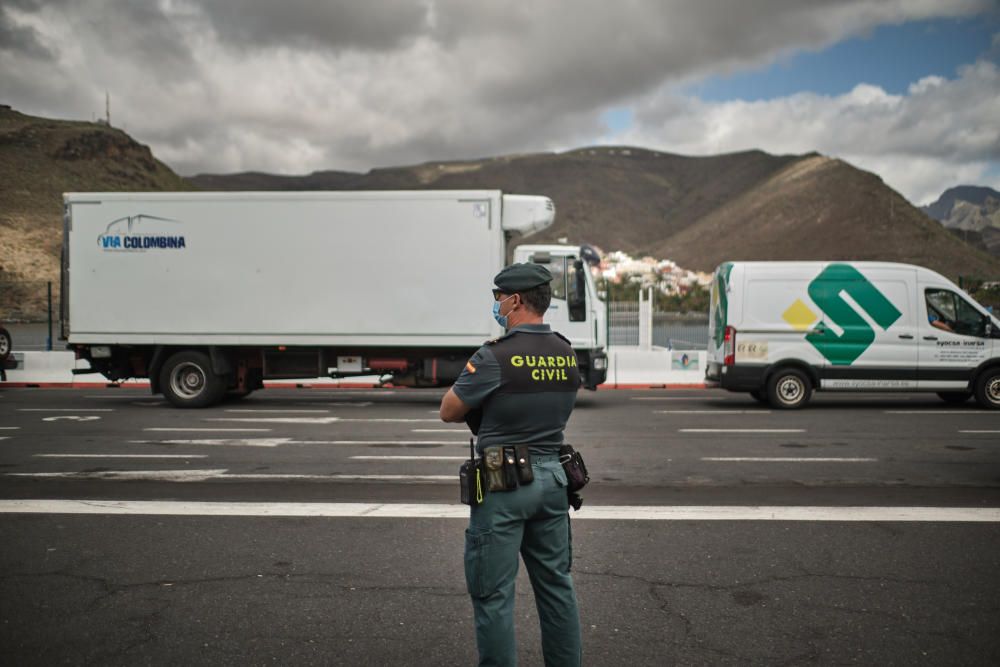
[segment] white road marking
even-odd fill
[[[113,412],[114,409],[82,408],[22,408],[17,411],[26,412],[102,412]]]
[[[703,457],[699,460],[710,462],[853,462],[876,462],[880,459],[875,458],[855,457]]]
[[[366,423],[408,423],[421,422],[440,423],[439,419],[373,418],[352,418],[330,417],[267,417],[265,418],[209,418],[204,421],[217,422],[265,423],[308,424],[318,424],[325,425],[339,422]]]
[[[954,409],[952,410],[885,410],[884,414],[935,415],[949,415],[966,417],[968,416],[989,415],[1000,416],[1000,412],[974,409]]]
[[[686,429],[678,429],[679,432],[686,433],[801,433],[807,431],[804,429],[711,429],[690,428]]]
[[[188,445],[223,446],[264,447],[276,447],[280,445],[288,444],[292,442],[290,438],[251,438],[247,439],[195,439],[173,440],[132,440],[128,442],[132,444]]]
[[[46,417],[42,420],[48,422],[63,421],[75,421],[79,422],[96,421],[102,418],[99,416],[61,415],[58,416]]]
[[[391,455],[360,455],[358,456],[350,456],[349,458],[355,460],[396,460],[419,461],[465,461],[468,457],[462,456],[413,456]]]
[[[245,439],[181,439],[159,440],[130,440],[130,444],[190,445],[223,446],[274,447],[282,445],[399,445],[403,446],[414,445],[462,445],[467,446],[468,442],[458,441],[426,440],[296,440],[289,438],[249,438]]]
[[[370,401],[352,402],[345,401],[337,402],[327,403],[327,405],[338,407],[368,407],[374,404]]]
[[[749,410],[654,410],[653,412],[657,414],[710,414],[714,415],[719,414],[771,414],[771,410],[754,410]]]
[[[93,458],[138,459],[177,459],[200,458],[207,458],[207,455],[191,454],[35,454],[34,457],[45,458],[84,458],[88,459]]]
[[[411,430],[411,432],[420,433],[468,433],[467,428],[434,429],[424,429],[416,428]]]
[[[0,440],[4,440],[9,439],[9,436],[0,436]]]
[[[4,476],[48,479],[128,480],[162,481],[169,482],[199,482],[211,480],[304,481],[375,481],[454,483],[456,475],[369,475],[337,474],[322,475],[316,474],[254,474],[227,474],[227,469],[208,469],[206,470],[117,470],[85,472],[3,473]]]
[[[28,499],[24,500],[0,500],[0,513],[39,514],[143,515],[191,516],[421,518],[469,519],[469,507],[459,504],[384,504],[380,503],[232,502]],[[1000,507],[902,507],[880,506],[829,507],[817,506],[588,506],[572,515],[575,520],[737,521],[928,522],[971,522],[1000,523]]]
[[[128,471],[119,471],[63,472],[39,473],[5,473],[5,476],[36,478],[67,479],[120,480],[150,480],[176,482],[198,482],[216,478],[226,472],[226,469],[211,469],[209,470],[168,470],[148,471],[144,470]]]
[[[1000,434],[1000,430],[959,430],[958,433],[969,434]]]
[[[12,427],[0,427],[0,430],[20,430],[21,427],[14,426]]]
[[[318,413],[325,414],[330,412],[329,410],[321,409],[228,409],[224,412],[231,413]]]
[[[704,401],[709,400],[713,401],[724,400],[728,400],[727,398],[715,396],[708,396],[688,397],[633,397],[629,400],[642,401]]]
[[[262,428],[195,428],[165,427],[151,427],[142,429],[145,431],[156,432],[269,432],[274,429]]]

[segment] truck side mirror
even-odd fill
[[[569,292],[567,301],[570,321],[586,321],[586,278],[584,264],[580,259],[573,262],[571,275],[568,287]]]

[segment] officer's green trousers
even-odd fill
[[[545,665],[551,667],[578,666],[581,660],[581,632],[576,597],[570,572],[572,552],[565,473],[555,456],[533,464],[534,481],[513,491],[486,493],[483,504],[471,508],[470,525],[466,532],[465,570],[468,589],[473,603],[480,665],[517,665],[514,623],[515,581],[518,569],[518,554],[523,558],[532,584],[540,625]]]

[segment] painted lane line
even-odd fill
[[[24,412],[84,412],[88,413],[93,412],[111,412],[115,411],[114,409],[98,408],[22,408],[17,411]]]
[[[721,401],[732,400],[722,397],[711,397],[699,396],[697,397],[633,397],[629,400],[638,401],[709,401]]]
[[[8,436],[0,436],[0,440],[6,440],[11,438]]]
[[[212,422],[258,423],[301,424],[327,425],[342,421],[337,417],[261,417],[259,418],[208,418],[203,421]]]
[[[417,422],[430,423],[440,423],[440,419],[396,418],[352,418],[330,417],[265,417],[261,418],[208,418],[204,421],[215,422],[264,423],[307,424],[313,424],[326,425],[340,422],[363,423],[413,423]]]
[[[685,433],[764,433],[801,433],[806,432],[806,429],[711,429],[689,428],[687,429],[678,429],[678,432]]]
[[[326,414],[330,412],[329,410],[321,409],[228,409],[224,412],[231,413],[315,413]]]
[[[700,414],[723,415],[731,414],[750,415],[762,414],[764,415],[771,414],[771,410],[754,410],[749,410],[654,410],[654,414]]]
[[[21,427],[14,426],[12,427],[0,427],[0,430],[20,430]]]
[[[254,474],[227,474],[227,469],[206,469],[204,470],[116,470],[85,472],[3,473],[3,476],[41,479],[114,480],[120,481],[136,480],[174,482],[200,482],[212,480],[298,481],[371,481],[453,483],[456,475],[394,475],[390,474],[378,475],[331,474],[327,475],[311,474]]]
[[[455,445],[468,446],[468,441],[418,440],[296,440],[289,438],[247,438],[245,439],[179,439],[157,440],[130,440],[129,444],[187,445],[224,446],[265,447],[277,447],[283,445],[398,445],[403,446],[426,445]]]
[[[957,432],[964,434],[1000,434],[1000,430],[960,430]]]
[[[985,415],[1000,416],[1000,412],[994,411],[979,410],[973,409],[957,409],[953,410],[890,410],[882,411],[886,414],[931,415],[945,415],[960,416],[964,417],[969,416],[978,416]]]
[[[0,500],[0,513],[35,514],[144,515],[188,516],[410,518],[436,518],[468,520],[469,507],[459,504],[384,504],[380,503],[230,502],[28,499],[24,500]],[[734,521],[798,521],[877,522],[1000,522],[1000,508],[964,507],[896,507],[874,506],[834,507],[810,506],[588,506],[586,510],[574,515],[574,520]]]
[[[94,459],[103,458],[126,459],[178,459],[201,458],[207,458],[207,455],[199,454],[35,454],[34,457],[43,458],[75,458]]]
[[[353,460],[390,460],[394,461],[398,460],[415,461],[462,461],[468,458],[467,456],[415,456],[393,455],[359,455],[348,457]]]
[[[205,481],[216,478],[226,472],[226,469],[217,469],[197,470],[161,470],[155,471],[137,470],[133,471],[115,470],[84,472],[21,473],[4,473],[5,476],[45,479],[75,479],[98,480],[150,480],[176,482],[196,482]]]
[[[92,415],[88,416],[72,415],[57,415],[59,416],[44,417],[43,421],[47,422],[66,421],[87,422],[100,420],[101,416]]]
[[[172,440],[130,440],[129,444],[183,445],[224,446],[263,447],[276,447],[280,445],[288,444],[292,441],[288,438],[252,438],[250,439],[194,439]]]
[[[414,428],[410,431],[416,433],[468,433],[468,429],[464,428],[433,429]]]
[[[857,457],[703,457],[699,460],[709,462],[848,462],[852,463],[859,462],[876,462],[880,459],[875,458]]]
[[[333,402],[326,404],[335,407],[357,407],[361,408],[366,407],[373,405],[373,402],[369,401],[353,402],[343,401],[341,402]]]
[[[143,428],[144,431],[157,432],[270,432],[274,429],[262,428],[206,428],[156,427]]]

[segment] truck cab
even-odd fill
[[[535,263],[545,266],[553,276],[551,305],[545,315],[545,320],[553,329],[569,339],[577,354],[584,383],[587,388],[594,388],[605,381],[607,373],[606,337],[607,333],[605,304],[598,298],[592,274],[578,247],[558,244],[545,245],[520,245],[514,251],[514,261],[520,263]]]

